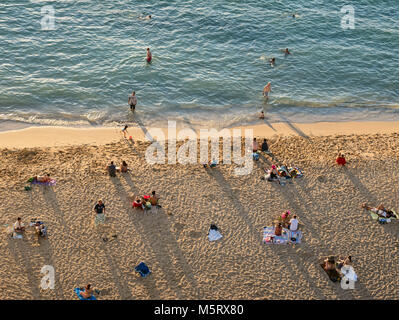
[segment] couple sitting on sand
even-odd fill
[[[278,217],[278,223],[282,225],[282,227],[287,228],[291,231],[296,231],[298,230],[299,222],[296,215],[294,215],[292,216],[290,211],[288,210],[287,210]]]
[[[111,161],[110,165],[107,166],[107,170],[109,174],[111,177],[115,177],[117,171],[124,173],[128,171],[128,166],[126,162],[124,161],[122,161],[122,163],[121,167],[117,167],[115,166],[113,161]]]
[[[268,153],[270,153],[269,147],[268,146],[267,141],[268,140],[264,139],[262,145],[261,144],[261,149],[260,151]],[[255,153],[259,152],[259,145],[256,139],[257,138],[253,138],[253,152]]]
[[[155,206],[159,208],[162,206],[160,205],[159,204],[159,198],[156,194],[155,191],[152,191],[151,195],[144,195],[140,197],[138,195],[132,205],[133,208],[136,209],[144,210],[148,210],[152,208],[152,206]]]
[[[297,231],[298,229],[299,222],[296,215],[294,215],[290,220],[291,214],[292,213],[288,210],[279,216],[279,222],[276,224],[275,229],[275,235],[277,236],[281,236],[283,231],[283,228],[287,228],[291,231]]]
[[[337,262],[334,256],[330,256],[324,260],[322,266],[322,267],[326,272],[331,280],[334,282],[340,281],[346,274],[349,271],[353,271],[353,275],[351,277],[353,281],[357,281],[357,277],[354,272],[352,264],[352,258],[353,257],[349,256],[344,259],[339,259]],[[342,272],[345,271],[345,274]]]

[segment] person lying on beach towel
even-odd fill
[[[96,300],[96,299],[93,294],[93,291],[90,284],[88,284],[84,287],[86,288],[75,288],[74,291],[76,293],[80,300]]]
[[[340,281],[342,277],[341,273],[337,269],[336,261],[334,256],[329,256],[329,257],[325,259],[321,265],[321,266],[325,272],[326,272],[329,277],[331,281],[335,282]]]
[[[362,205],[362,209],[363,208],[378,216],[379,218],[383,218],[390,219],[390,218],[397,219],[398,217],[396,213],[392,210],[387,209],[382,205],[384,204],[380,204],[377,208],[368,206],[367,203],[363,203]]]
[[[284,177],[290,179],[292,178],[288,170],[286,165],[281,165],[283,166],[278,167],[277,172],[278,170],[278,175],[282,177]]]

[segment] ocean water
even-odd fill
[[[217,0],[210,1],[156,0],[139,1],[69,0],[44,1],[38,0],[0,0],[0,121],[47,125],[83,126],[100,125],[110,126],[138,121],[149,126],[164,126],[169,119],[195,127],[208,126],[224,127],[258,123],[257,114],[263,108],[269,122],[283,121],[302,122],[328,121],[399,120],[399,0],[360,0],[356,1],[304,0],[257,1]],[[350,3],[355,9],[355,29],[342,29],[341,24],[341,8]],[[55,30],[42,30],[42,8],[45,4],[54,7]],[[131,115],[127,101],[132,90],[136,91],[138,102],[136,116]],[[262,96],[263,86],[270,81],[273,86],[270,98],[266,103]],[[150,65],[144,61],[147,47],[151,48],[153,60]],[[276,57],[276,65],[272,68],[267,61],[272,57]],[[280,50],[288,47],[293,54],[286,56]],[[148,14],[153,15],[151,20],[139,19]]]

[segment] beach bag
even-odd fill
[[[257,153],[253,153],[253,160],[258,161],[259,159],[259,154]]]

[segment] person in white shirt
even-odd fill
[[[296,231],[298,228],[299,220],[298,222],[297,217],[295,214],[292,219],[290,221],[289,227],[290,231]]]
[[[14,231],[16,232],[20,232],[18,233],[25,231],[25,228],[23,222],[22,224],[22,220],[19,216],[14,224]]]
[[[135,91],[133,91],[131,96],[129,96],[128,102],[130,106],[131,111],[134,111],[137,103],[137,98],[135,94]]]

